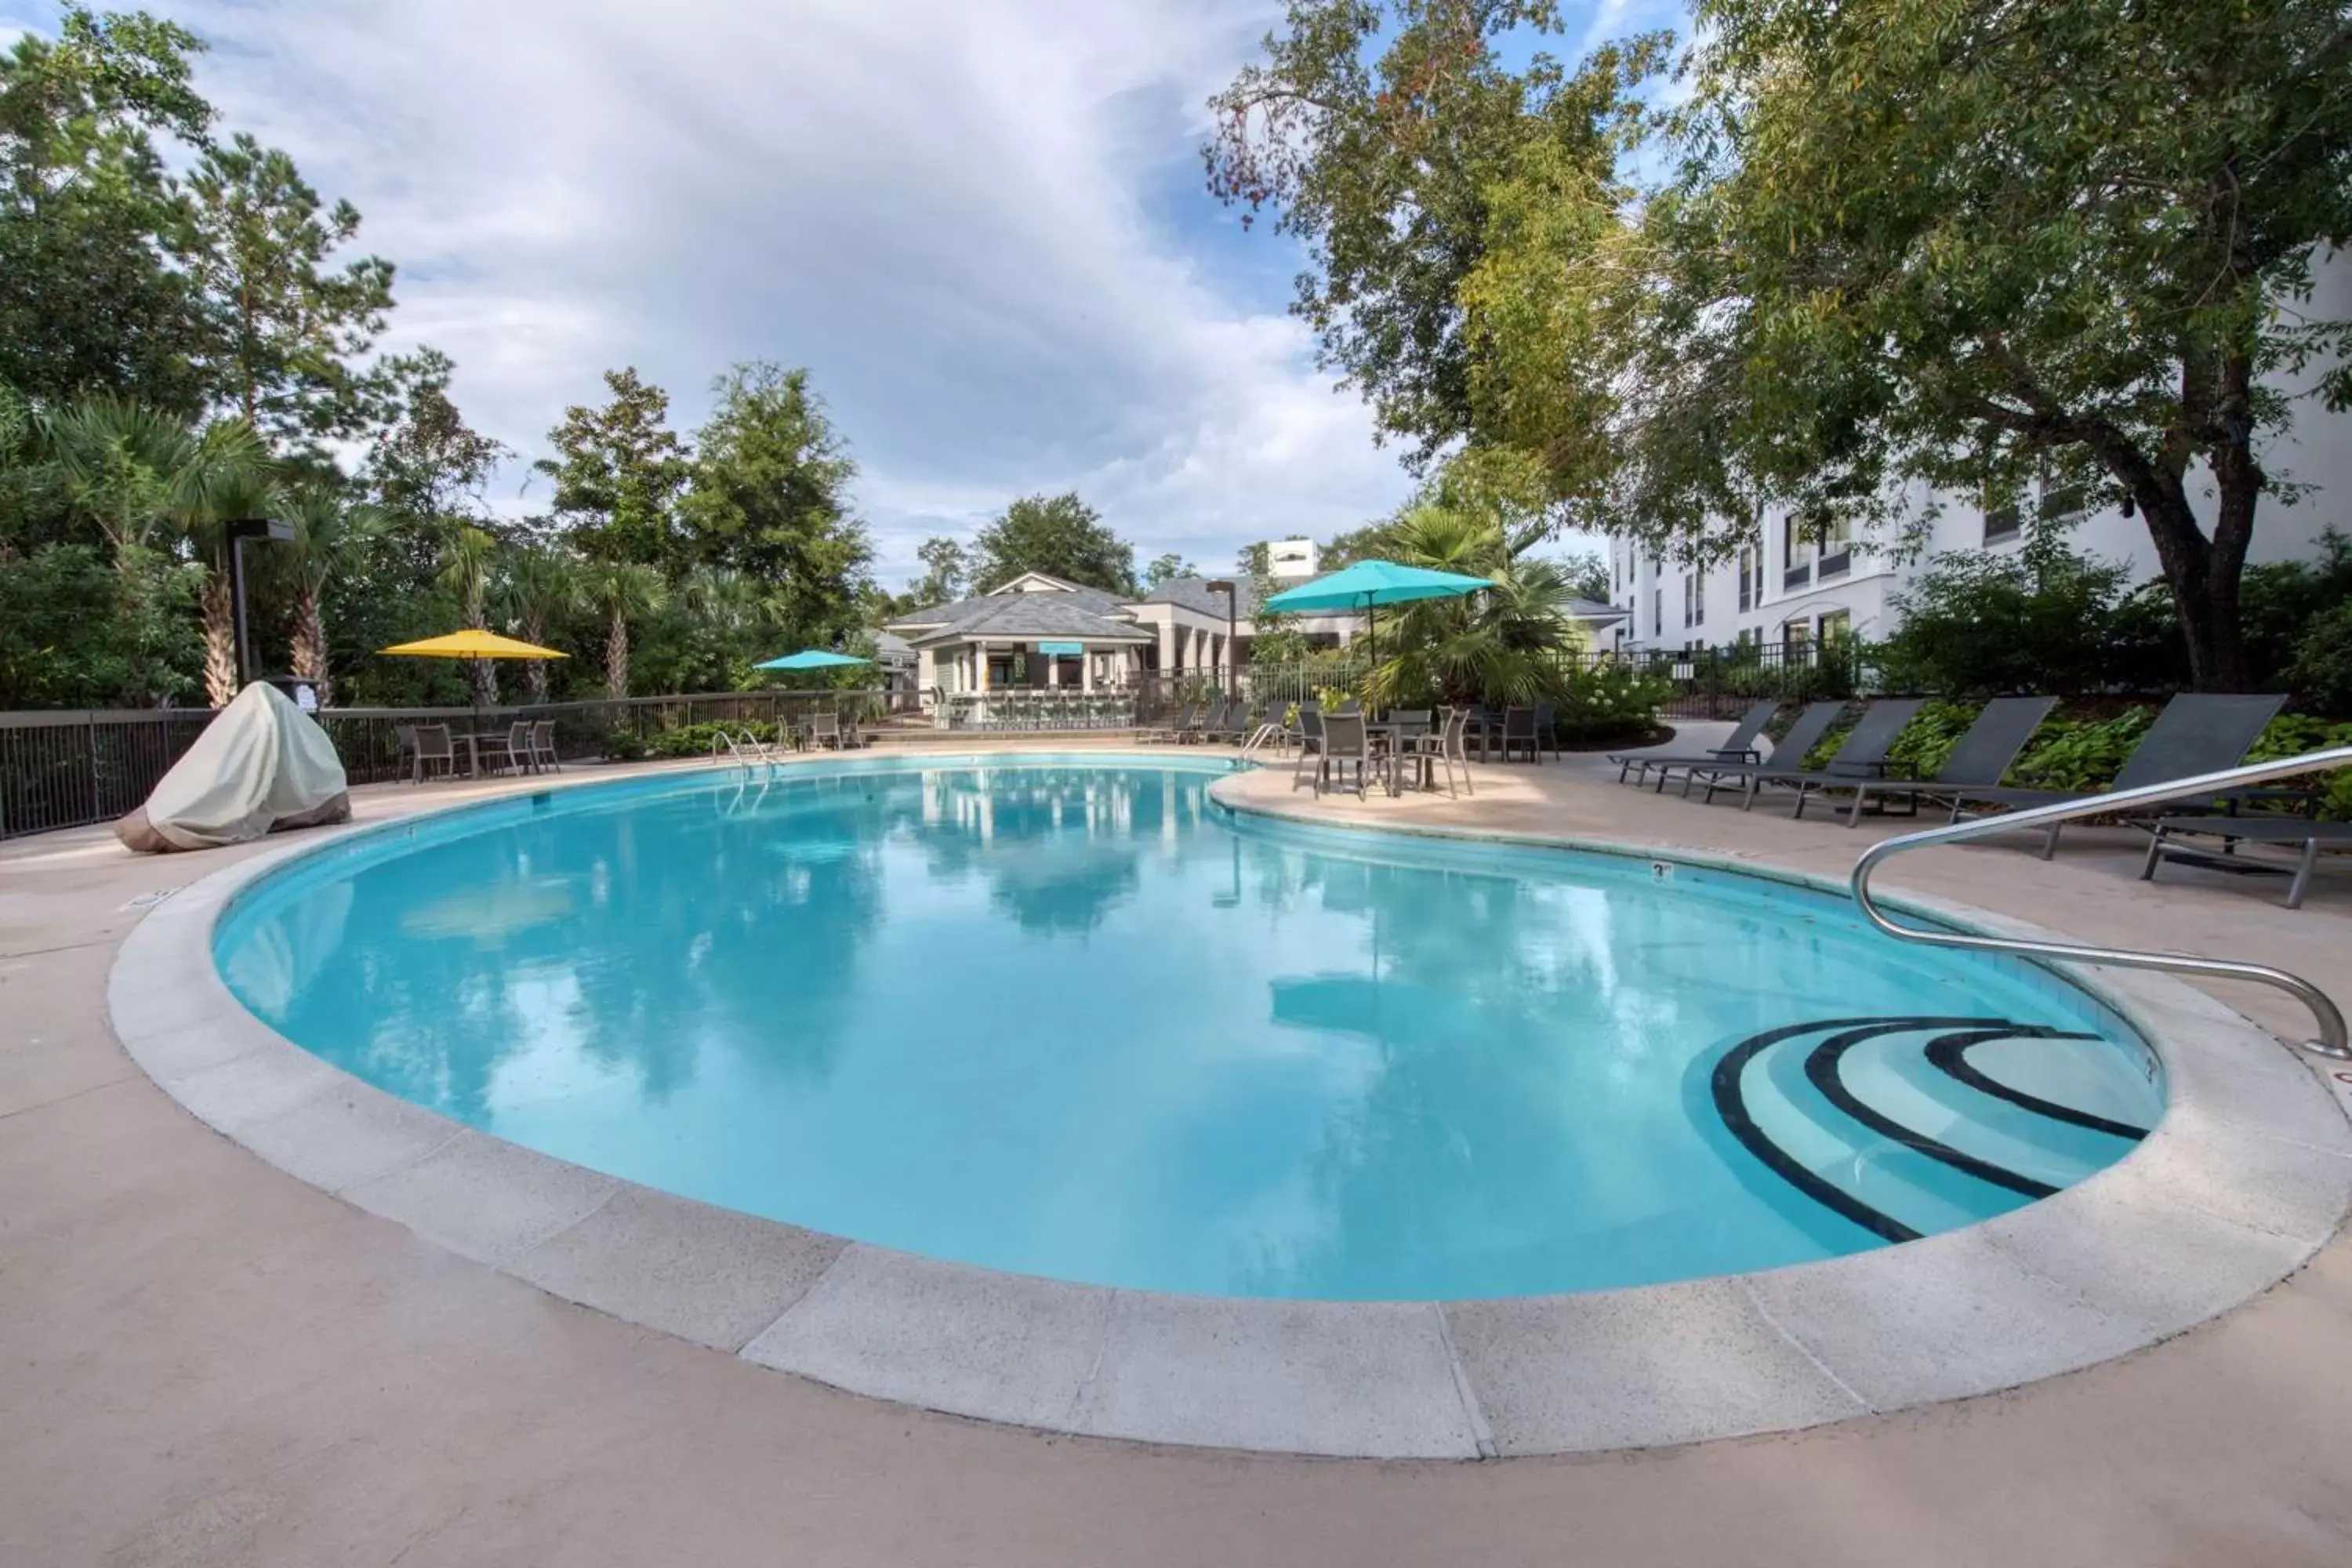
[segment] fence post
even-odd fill
[[[88,758],[90,780],[91,822],[101,821],[105,816],[100,785],[96,714],[92,712],[85,721],[86,753]]]

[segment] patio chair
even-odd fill
[[[1862,715],[1823,768],[1808,771],[1801,763],[1784,769],[1769,764],[1748,771],[1743,809],[1749,809],[1765,784],[1793,786],[1797,792],[1795,817],[1801,819],[1810,795],[1816,790],[1847,787],[1883,772],[1891,747],[1925,705],[1924,700],[1878,700],[1867,703]]]
[[[1921,798],[1944,799],[1965,786],[1996,786],[2057,702],[2053,697],[1995,698],[1981,709],[1933,777],[1926,780],[1869,778],[1852,784],[1855,795],[1847,817],[1848,826],[1856,826],[1866,802],[1874,794],[1882,797],[1906,796],[1915,814]]]
[[[1556,707],[1539,704],[1535,707],[1535,727],[1538,747],[1548,746],[1556,760],[1564,755],[1559,738]]]
[[[534,767],[560,773],[561,764],[557,746],[554,721],[543,719],[535,721],[531,727],[531,755]]]
[[[1327,715],[1323,720],[1323,764],[1318,777],[1333,788],[1345,787],[1339,769],[1351,762],[1355,768],[1355,790],[1360,799],[1364,798],[1373,762],[1366,720],[1360,712]]]
[[[513,770],[525,773],[533,771],[533,747],[530,724],[524,720],[510,722],[503,741],[487,736],[478,742],[495,771]]]
[[[1507,706],[1504,714],[1502,735],[1503,762],[1510,763],[1515,752],[1524,751],[1531,763],[1539,763],[1535,712],[1531,707]]]
[[[1399,766],[1408,760],[1420,764],[1433,783],[1434,773],[1427,765],[1435,762],[1444,768],[1448,797],[1455,796],[1454,769],[1460,766],[1463,788],[1475,794],[1471,784],[1466,747],[1467,713],[1464,709],[1448,709],[1434,729],[1410,736],[1399,735],[1396,762]]]
[[[1297,742],[1299,747],[1298,757],[1294,766],[1293,787],[1294,793],[1302,777],[1307,777],[1319,795],[1324,774],[1324,718],[1319,710],[1312,705],[1302,705],[1299,711]]]
[[[812,714],[809,732],[812,744],[841,749],[843,745],[843,737],[840,719],[837,713],[826,711]]]
[[[2226,770],[2240,764],[2286,700],[2281,695],[2236,695],[2185,693],[2174,697],[2154,721],[2108,787],[2114,790],[2136,788]],[[1952,817],[1955,821],[1970,805],[2013,807],[2094,800],[2099,792],[2082,793],[1992,785],[1970,785],[1953,791]],[[2200,802],[2170,801],[2160,809],[2125,814],[2140,817],[2188,816],[2200,808],[2211,811],[2222,803],[2219,797]],[[2046,828],[2041,858],[2053,858],[2064,823],[2051,823]]]
[[[410,776],[412,784],[416,782],[415,758],[417,747],[415,726],[396,724],[394,728],[397,754],[397,761],[400,771]]]
[[[1766,699],[1750,706],[1723,746],[1699,753],[1672,754],[1613,753],[1605,760],[1620,763],[1620,784],[1626,782],[1629,769],[1636,784],[1646,782],[1649,770],[1655,767],[1659,772],[1657,788],[1660,792],[1672,770],[1716,763],[1759,763],[1763,757],[1755,743],[1780,708],[1779,699]]]
[[[2320,853],[2352,853],[2352,823],[2318,821],[2305,816],[2167,816],[2158,821],[2140,879],[2152,881],[2158,863],[2167,861],[2245,874],[2286,875],[2290,879],[2284,908],[2300,910]],[[2242,844],[2269,847],[2295,852],[2292,862],[2249,858],[2237,854]],[[2219,838],[2223,842],[2220,852],[2181,845],[2179,839],[2190,837]]]
[[[446,724],[422,724],[415,727],[411,777],[413,783],[422,784],[435,763],[440,764],[445,776],[455,778],[455,752],[450,727]]]
[[[1822,740],[1848,706],[1843,700],[1809,703],[1775,744],[1769,756],[1759,762],[1726,758],[1714,762],[1680,763],[1686,771],[1683,795],[1686,799],[1694,784],[1704,781],[1706,787],[1704,800],[1710,803],[1716,790],[1738,784],[1746,791],[1748,774],[1779,761],[1784,771],[1790,771]]]

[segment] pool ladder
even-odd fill
[[[1852,895],[1864,915],[1881,931],[1898,939],[1929,945],[2107,966],[2151,969],[2252,982],[2288,992],[2310,1009],[2317,1025],[2317,1037],[2302,1043],[2303,1049],[2333,1059],[2352,1059],[2345,1016],[2334,1000],[2311,981],[2272,965],[2186,954],[1995,937],[1903,925],[1891,919],[1875,900],[1869,885],[1873,873],[1888,858],[1912,849],[1961,842],[2113,813],[2122,808],[2227,794],[2252,785],[2352,766],[2352,747],[2343,747],[1967,821],[1894,837],[1873,846],[1858,858],[1851,879]]]

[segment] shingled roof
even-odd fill
[[[1224,618],[1228,612],[1226,596],[1222,590],[1211,590],[1208,580],[1195,576],[1168,578],[1139,601],[1147,604],[1169,604],[1219,618]],[[1255,608],[1256,595],[1253,583],[1238,579],[1238,618],[1248,619]]]

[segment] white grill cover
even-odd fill
[[[117,824],[117,835],[133,849],[154,851],[203,848],[247,841],[279,829],[344,820],[349,816],[346,774],[331,742],[322,729],[276,688],[256,681],[218,715],[153,790],[144,805]]]

